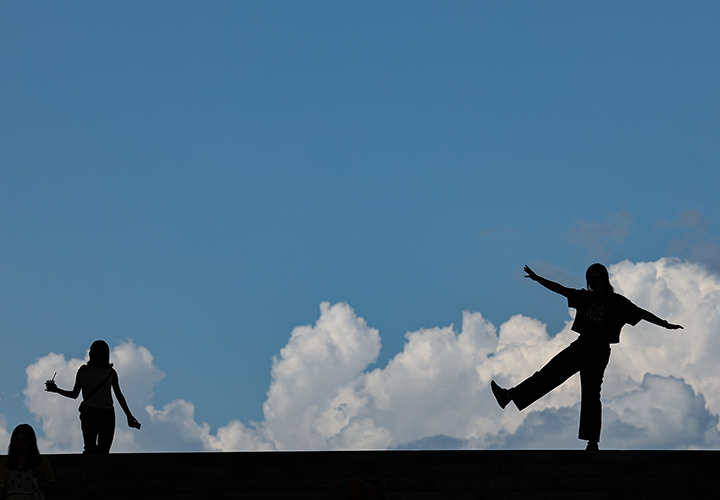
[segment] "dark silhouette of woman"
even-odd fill
[[[41,456],[38,448],[36,435],[31,425],[27,424],[20,424],[13,430],[8,449],[8,456],[0,462],[0,498],[5,498],[9,500],[38,499],[44,499],[43,487],[55,480],[53,470],[47,457]]]
[[[641,319],[668,329],[683,329],[680,325],[672,324],[637,306],[625,297],[614,292],[606,267],[597,263],[590,266],[586,272],[587,289],[576,289],[568,288],[540,276],[525,265],[526,277],[567,298],[569,308],[575,308],[577,312],[571,329],[579,334],[578,338],[554,357],[541,369],[515,387],[508,389],[502,388],[491,380],[491,388],[500,407],[504,409],[511,400],[521,411],[560,385],[575,373],[580,372],[581,388],[581,407],[578,439],[589,441],[586,450],[597,450],[600,437],[602,408],[600,397],[604,373],[609,361],[611,344],[618,343],[622,327],[626,324],[636,325]]]
[[[76,399],[82,390],[83,400],[79,408],[84,445],[83,453],[94,454],[109,453],[114,436],[115,426],[115,414],[111,391],[111,387],[118,402],[126,415],[128,426],[133,428],[140,429],[141,425],[131,413],[120,387],[117,373],[110,362],[110,350],[108,344],[101,340],[96,340],[91,346],[89,353],[89,361],[78,369],[74,387],[69,391],[58,388],[54,381],[46,381],[46,391],[54,392],[69,398]]]

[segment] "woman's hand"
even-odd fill
[[[524,270],[526,274],[525,278],[529,278],[534,281],[537,281],[538,276],[529,266],[525,265]]]
[[[130,415],[128,416],[127,417],[127,422],[129,427],[134,428],[139,430],[141,427],[141,425],[134,416]]]
[[[681,325],[677,324],[672,324],[670,323],[666,320],[664,320],[664,324],[661,326],[664,326],[664,328],[674,330],[679,329],[683,329],[683,327]]]
[[[49,381],[45,383],[45,391],[48,392],[58,392],[58,388],[55,382],[53,381]]]

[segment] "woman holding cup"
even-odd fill
[[[82,391],[83,400],[79,408],[84,445],[84,453],[93,454],[105,454],[109,452],[114,437],[115,423],[115,413],[113,405],[112,391],[126,416],[128,425],[133,428],[140,429],[141,425],[132,414],[120,388],[118,375],[109,361],[110,357],[110,350],[108,344],[101,340],[96,340],[91,346],[89,353],[89,361],[78,369],[74,386],[72,390],[65,390],[58,388],[53,379],[46,382],[46,392],[54,392],[72,399],[76,399]]]

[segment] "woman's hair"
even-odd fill
[[[23,468],[29,470],[39,466],[41,461],[40,453],[37,444],[37,440],[35,432],[32,426],[26,423],[16,426],[12,433],[8,450],[8,456],[7,469],[12,470],[17,469],[19,461],[19,452],[16,447],[16,442],[19,436],[23,434],[30,438],[30,444]]]
[[[108,344],[102,340],[95,340],[91,346],[89,353],[89,360],[87,364],[99,368],[109,368],[113,366],[113,364],[109,362],[110,356],[110,350]]]
[[[609,273],[606,267],[602,264],[598,263],[594,263],[587,268],[586,275],[586,281],[588,277],[592,272],[598,273],[604,280],[607,287],[609,291],[614,292],[614,289],[610,282],[609,277]]]

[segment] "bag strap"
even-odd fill
[[[101,384],[94,389],[91,393],[86,396],[83,397],[83,402],[86,400],[91,398],[94,394],[98,392],[100,388],[102,388],[105,384],[111,377],[113,372],[111,367],[109,375],[105,378]]]

